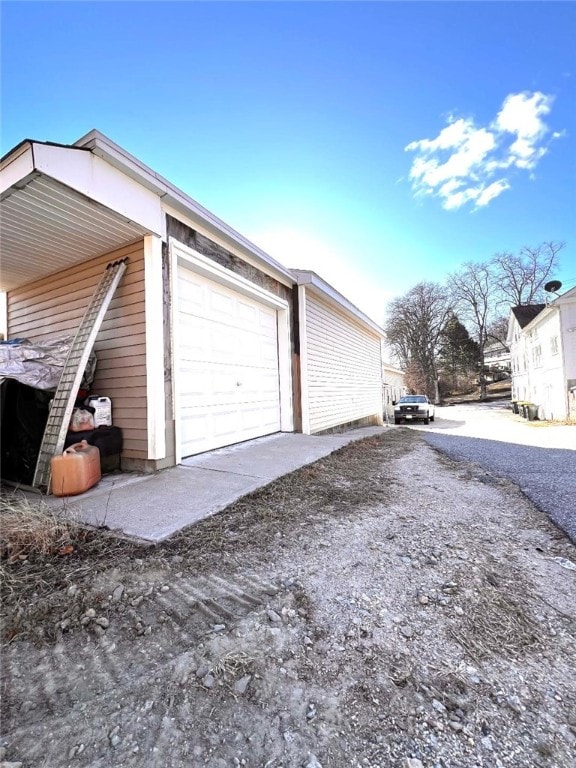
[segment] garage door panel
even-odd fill
[[[256,407],[243,409],[241,414],[243,430],[252,432],[252,436],[255,437],[262,433],[266,434],[277,430],[276,423],[276,410],[273,408],[262,408]]]
[[[206,440],[206,436],[210,434],[208,414],[204,413],[199,413],[193,414],[188,412],[188,409],[183,409],[181,416],[181,424],[180,422],[182,450],[188,455],[195,452],[194,448],[198,445],[200,445]]]
[[[196,314],[202,313],[206,304],[206,293],[202,286],[185,279],[180,278],[178,281],[179,299],[179,308],[181,312]]]
[[[237,318],[239,326],[248,328],[257,326],[259,322],[259,311],[257,307],[253,305],[249,305],[240,299],[237,306]]]
[[[264,340],[261,342],[260,349],[260,353],[261,359],[263,363],[268,364],[272,367],[277,368],[278,352],[277,343]]]
[[[254,300],[180,267],[179,330],[178,368],[181,450],[183,457],[280,430],[280,405],[278,363],[277,312]]]
[[[238,399],[238,391],[240,387],[238,377],[230,367],[214,364],[192,363],[181,370],[181,377],[187,381],[186,390],[182,392],[180,400],[183,406],[188,407],[214,405],[225,403],[235,404]]]
[[[217,442],[227,444],[234,441],[234,438],[237,419],[237,409],[228,407],[213,409],[212,416],[213,427],[212,431],[213,437],[217,439]]]
[[[189,455],[238,442],[238,432],[237,425],[241,424],[242,440],[247,440],[277,431],[276,408],[262,409],[256,405],[251,408],[233,409],[229,408],[217,409],[208,414],[195,412],[197,409],[188,409],[192,412],[184,412],[182,420],[182,434],[181,438],[183,455]]]
[[[266,401],[273,400],[274,396],[278,389],[278,377],[274,371],[248,370],[243,370],[241,378],[238,378],[237,393],[239,402],[252,402],[256,399]]]
[[[224,294],[217,290],[210,290],[208,297],[208,307],[210,316],[216,320],[220,319],[226,322],[230,322],[230,318],[234,317],[235,304],[233,296]]]
[[[276,324],[277,320],[276,313],[272,313],[271,311],[267,312],[260,310],[259,313],[259,325],[261,329],[269,329],[276,328]]]

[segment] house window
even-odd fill
[[[533,362],[534,367],[540,367],[542,364],[542,358],[541,345],[538,345],[533,348],[532,354]]]
[[[558,346],[558,336],[555,336],[551,337],[550,342],[551,354],[554,355],[558,354],[559,349]]]

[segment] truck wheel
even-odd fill
[[[433,422],[435,421],[435,416],[433,415],[434,416],[430,416],[430,421]]]
[[[396,418],[394,420],[395,425],[399,425],[401,422],[401,420]]]
[[[427,416],[424,420],[424,424],[427,425],[429,424],[430,420],[431,419]]]

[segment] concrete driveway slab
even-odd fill
[[[129,536],[154,543],[159,542],[182,529],[225,508],[240,498],[280,477],[322,458],[348,443],[382,432],[385,427],[367,427],[331,435],[315,436],[292,433],[277,434],[185,459],[181,465],[150,475],[105,476],[97,486],[84,494],[66,499],[47,497],[48,506],[96,527],[105,526]]]
[[[288,433],[276,434],[251,441],[220,449],[183,460],[183,466],[249,476],[262,480],[271,481],[313,462],[349,443],[367,436],[380,433],[382,427],[358,429],[343,433],[318,436],[313,436],[296,433]]]
[[[84,522],[98,527],[103,525],[126,535],[156,543],[195,522],[224,508],[242,496],[256,489],[259,483],[256,479],[228,473],[216,474],[208,470],[186,468],[179,466],[145,478],[141,482],[118,488],[112,488],[108,494],[98,493],[84,499],[68,500],[68,511]]]

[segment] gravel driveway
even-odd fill
[[[475,462],[492,474],[510,479],[520,487],[524,493],[576,542],[576,426],[552,425],[548,423],[530,422],[512,414],[506,402],[438,407],[435,423],[427,427],[415,427],[424,432],[429,443],[455,460],[467,460]]]
[[[576,566],[572,544],[512,482],[490,476],[473,464],[455,462],[435,451],[415,429],[393,428],[348,446],[267,486],[156,546],[144,546],[100,529],[88,531],[71,523],[68,540],[52,534],[53,549],[43,540],[6,539],[0,566],[3,588],[0,616],[1,768],[283,768],[573,768],[576,745],[576,691],[574,687]]]
[[[20,539],[21,525],[5,543],[1,565],[0,768],[443,768],[573,768],[576,745],[576,689],[574,684],[576,563],[572,544],[511,482],[490,476],[473,464],[453,461],[437,452],[414,429],[394,428],[348,446],[271,484],[156,546],[143,546],[101,529],[89,531],[71,524],[68,539]],[[5,515],[0,533],[0,553],[7,528]]]

